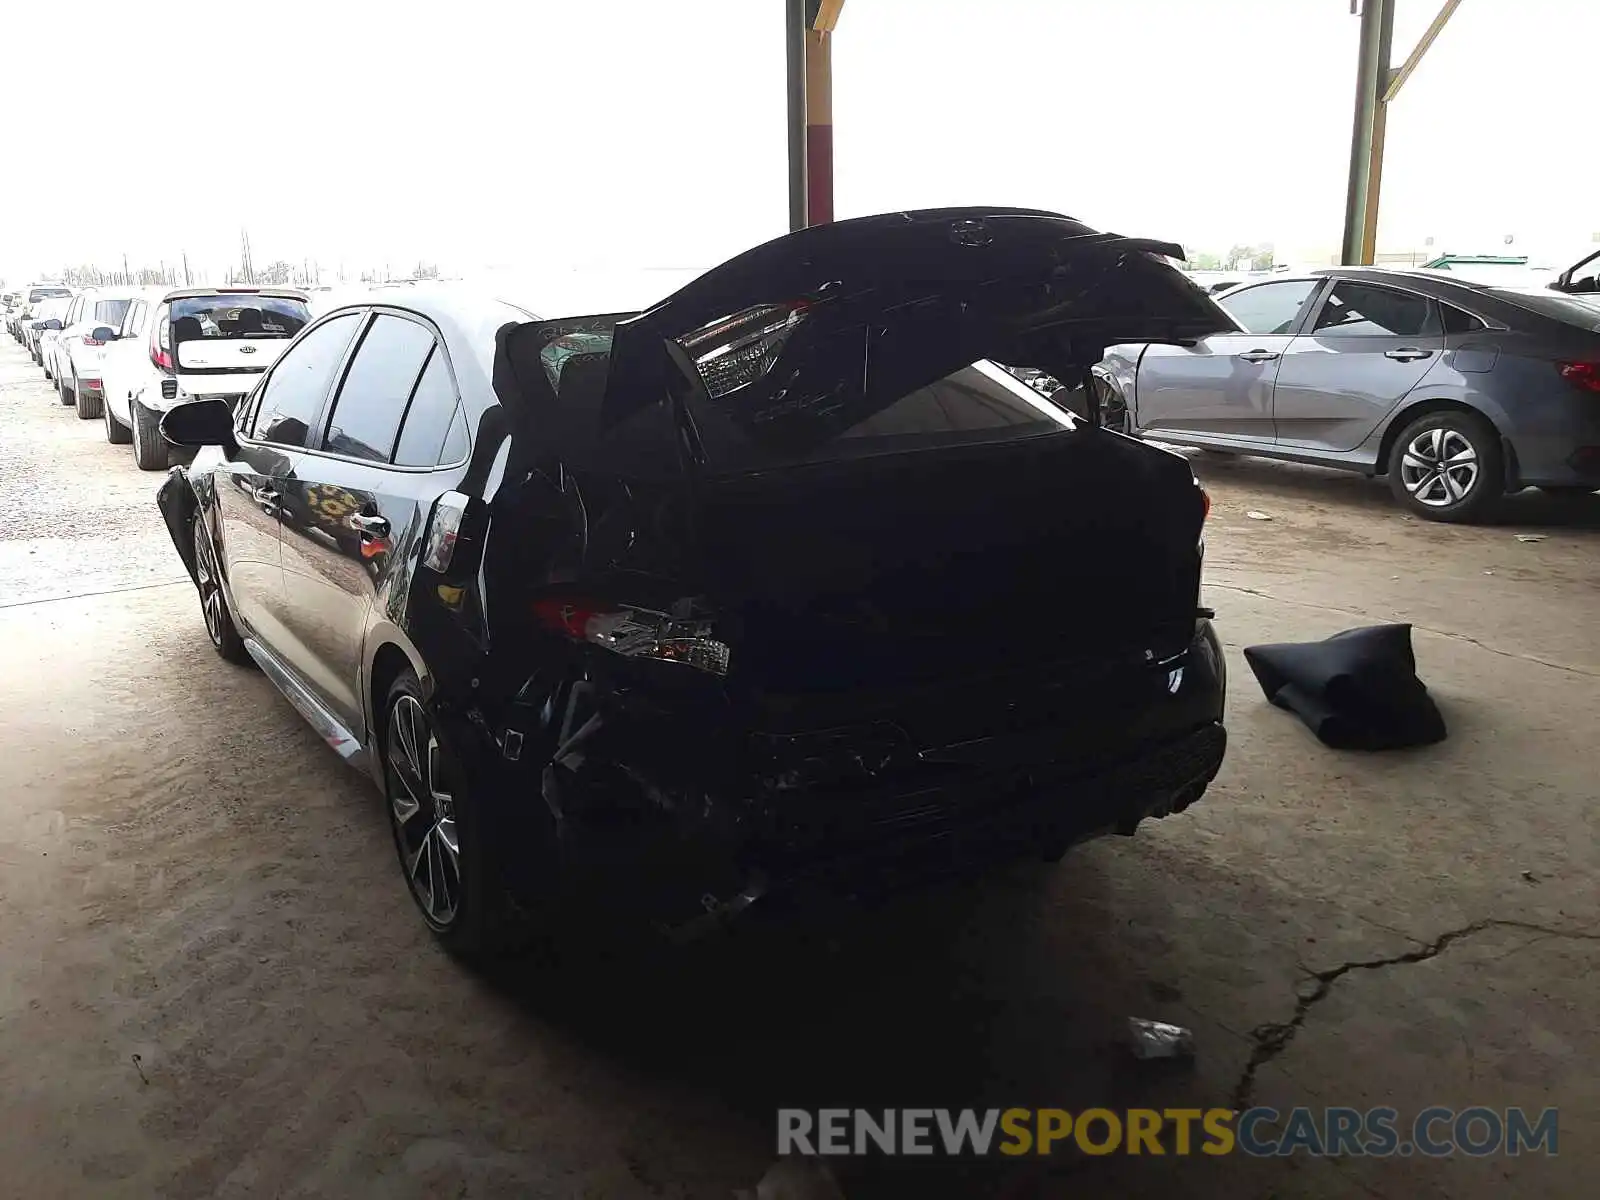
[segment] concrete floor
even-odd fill
[[[19,1197],[725,1197],[752,1186],[773,1161],[775,1106],[1139,1106],[1289,1105],[1561,1107],[1560,1157],[1431,1160],[1082,1157],[935,1166],[854,1162],[838,1173],[850,1200],[893,1196],[1562,1197],[1589,1193],[1600,1159],[1591,1132],[1600,1116],[1593,980],[1600,965],[1594,746],[1600,709],[1600,499],[1567,505],[1519,496],[1494,528],[1437,527],[1401,516],[1380,483],[1249,460],[1196,459],[1213,497],[1207,586],[1230,652],[1231,756],[1206,800],[1185,814],[978,886],[908,899],[839,930],[729,939],[650,967],[607,961],[559,971],[537,961],[476,975],[440,954],[408,907],[377,796],[333,757],[262,677],[217,660],[152,503],[156,479],[54,400],[9,338],[0,350],[0,898],[0,1194]],[[1371,756],[1329,751],[1259,696],[1238,648],[1390,619],[1414,621],[1420,670],[1451,722],[1451,740],[1425,751]],[[1193,1071],[1150,1070],[1116,1045],[1130,1013],[1192,1025],[1199,1047]]]

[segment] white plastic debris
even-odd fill
[[[1192,1031],[1187,1028],[1159,1021],[1130,1017],[1128,1021],[1129,1043],[1133,1055],[1140,1060],[1171,1059],[1189,1060],[1195,1056],[1195,1045]]]
[[[1274,519],[1270,514],[1257,510],[1249,510],[1245,513],[1248,519],[1260,521],[1270,521]]]
[[[1540,534],[1516,534],[1516,540],[1522,543],[1533,543],[1540,542],[1546,539],[1546,535]]]

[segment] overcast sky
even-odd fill
[[[786,229],[782,0],[275,0],[267,4],[81,0],[72,6],[14,2],[0,10],[0,84],[13,105],[29,95],[25,135],[13,115],[0,154],[0,274],[12,280],[67,264],[174,261],[181,252],[216,269],[237,258],[240,227],[249,229],[258,266],[278,257],[406,272],[421,258],[459,270],[588,262],[704,266]],[[847,0],[834,44],[838,215],[967,202],[1045,206],[1121,232],[1175,239],[1205,250],[1264,240],[1293,251],[1336,247],[1343,215],[1358,20],[1340,0]],[[1580,250],[1600,228],[1600,161],[1592,137],[1600,4],[1589,0],[1467,0],[1392,113],[1380,241],[1410,246],[1431,235],[1440,249],[1491,251],[1510,233],[1521,247]],[[1437,9],[1437,0],[1398,0],[1397,61]]]

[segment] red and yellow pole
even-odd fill
[[[833,221],[833,134],[831,88],[831,38],[845,0],[789,0],[790,175],[791,226],[797,228]]]
[[[834,216],[831,39],[844,0],[820,0],[805,38],[805,70],[806,173],[807,183],[806,224],[813,225],[831,222]]]

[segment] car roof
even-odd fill
[[[1481,294],[1491,286],[1447,271],[1417,267],[1357,266],[1353,265],[1317,269],[1313,274],[1320,276],[1334,276],[1377,283],[1402,281],[1422,292],[1437,297],[1458,296],[1463,292]]]
[[[163,295],[165,302],[177,299],[237,295],[257,295],[305,301],[309,299],[308,293],[301,289],[272,286],[226,285],[215,287],[190,287],[164,290]]]

